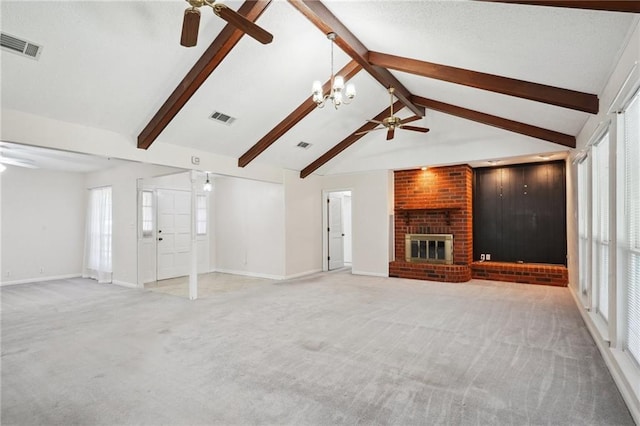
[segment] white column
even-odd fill
[[[197,247],[196,216],[197,183],[197,173],[192,170],[191,174],[191,240],[190,261],[191,265],[189,279],[189,297],[191,301],[197,299],[198,285],[197,268],[198,264]]]

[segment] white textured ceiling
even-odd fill
[[[221,29],[224,21],[203,10],[198,47],[187,49],[178,45],[185,1],[166,1],[1,2],[2,31],[45,46],[38,62],[2,51],[2,107],[109,130],[129,136],[132,142]],[[326,6],[371,50],[597,94],[601,92],[635,18],[632,14],[466,1],[325,1]],[[312,81],[329,79],[329,43],[324,35],[288,3],[275,0],[257,22],[274,35],[274,42],[264,46],[245,36],[159,137],[156,144],[177,144],[238,158],[308,97]],[[555,152],[564,147],[428,110],[425,118],[415,123],[432,129],[427,135],[398,130],[395,140],[388,142],[380,130],[367,135],[317,171],[323,175],[363,170],[404,168],[427,164],[445,164]],[[255,160],[299,171],[389,105],[385,89],[362,70],[353,80],[359,93],[354,103],[336,111],[329,106],[311,113]],[[579,133],[589,114],[393,71],[393,75],[414,94],[572,135]],[[207,118],[215,109],[238,118],[232,126],[221,125]],[[336,70],[350,59],[336,48]],[[300,140],[313,144],[308,150],[294,147]],[[236,10],[241,2],[225,2]]]

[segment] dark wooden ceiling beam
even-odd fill
[[[376,52],[369,52],[368,59],[372,64],[379,66],[426,77],[518,97],[594,114],[598,114],[599,104],[597,95],[591,94],[540,84],[474,71],[407,58]]]
[[[262,138],[239,158],[238,163],[238,167],[245,167],[254,159],[263,152],[311,112],[316,109],[317,106],[311,95],[305,101],[275,127]],[[358,73],[362,68],[356,61],[352,60],[342,69],[336,74],[344,77],[345,83]],[[328,80],[323,86],[323,93],[328,93],[331,86],[331,80]]]
[[[437,101],[417,96],[412,96],[413,102],[426,108],[491,126],[554,143],[572,148],[576,148],[576,140],[575,136],[569,135],[554,131],[503,118],[480,112]]]
[[[227,24],[180,83],[177,87],[138,136],[137,145],[139,149],[148,149],[151,145],[191,97],[195,93],[245,34],[232,25]],[[266,9],[272,0],[246,0],[238,10],[239,14],[254,22]]]
[[[300,173],[300,178],[305,178],[339,154],[364,136],[364,134],[357,134],[359,133],[374,129],[380,124],[367,122],[350,135],[313,162],[303,169]],[[371,120],[381,121],[389,115],[389,108],[386,108]],[[398,99],[393,105],[394,112],[402,109],[405,105]]]
[[[547,6],[569,8],[621,12],[640,13],[640,1],[636,0],[624,0],[620,1],[612,0],[550,0],[546,1],[532,0],[476,0],[486,2],[509,3],[542,6]]]
[[[411,92],[401,83],[386,69],[370,64],[367,58],[368,50],[342,22],[333,15],[321,1],[315,0],[289,0],[289,2],[318,28],[325,34],[332,32],[336,33],[337,37],[335,43],[348,55],[357,62],[375,79],[386,88],[394,87],[396,97],[415,114],[419,116],[424,116],[424,109],[414,104],[410,100]]]

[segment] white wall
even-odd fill
[[[285,274],[285,236],[284,191],[283,185],[237,178],[218,177],[213,181],[214,191],[214,210],[213,214],[216,232],[215,244],[216,258],[215,267],[216,271],[270,278],[283,278]]]
[[[357,274],[380,276],[388,276],[388,265],[390,260],[389,243],[389,213],[393,211],[393,198],[390,190],[392,171],[383,170],[353,174],[328,176],[322,177],[322,189],[326,191],[333,190],[352,190],[352,273]]]
[[[322,198],[322,178],[314,175],[309,176],[305,179],[299,179],[299,172],[287,170],[284,171],[285,211],[286,277],[292,277],[304,275],[322,270],[322,211],[323,207]]]
[[[68,276],[79,276],[82,271],[86,206],[85,205],[84,174],[31,169],[8,166],[1,179],[2,191],[1,207],[2,227],[1,243],[2,247],[2,284],[19,282],[36,281],[50,278]]]
[[[152,165],[132,162],[118,167],[92,173],[86,175],[85,187],[90,189],[95,187],[112,186],[113,220],[113,238],[112,242],[113,258],[113,283],[136,286],[138,281],[137,270],[137,243],[138,239],[137,226],[137,182],[138,178],[144,178],[175,173],[182,170],[169,167]]]
[[[205,170],[226,175],[244,177],[282,183],[282,170],[277,167],[255,162],[244,168],[237,167],[237,158],[223,156],[192,148],[157,142],[147,150],[137,149],[136,139],[134,135],[125,135],[101,129],[65,122],[19,111],[2,108],[2,126],[0,130],[0,139],[17,143],[65,150],[148,163],[161,164],[177,168]],[[191,162],[192,155],[200,158],[200,163],[195,167]]]

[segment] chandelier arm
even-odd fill
[[[330,92],[333,96],[334,84],[334,40],[330,38],[331,48],[331,85]]]

